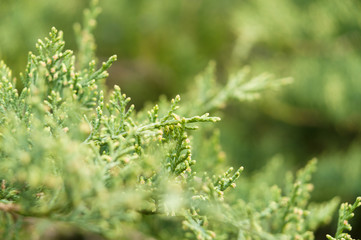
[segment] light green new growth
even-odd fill
[[[335,236],[335,237],[328,235],[327,234],[327,238],[330,240],[354,240],[349,233],[344,233],[345,230],[349,231],[353,230],[351,225],[348,221],[353,217],[354,217],[354,213],[353,213],[356,209],[357,208],[361,206],[361,197],[358,197],[355,202],[354,204],[344,203],[341,206],[339,210],[339,214],[337,230]]]
[[[214,124],[221,118],[210,116],[207,112],[220,108],[231,98],[242,100],[252,99],[258,96],[260,91],[284,85],[288,80],[273,80],[264,75],[246,81],[246,70],[242,70],[221,87],[215,82],[213,62],[197,79],[197,83],[181,106],[179,94],[170,101],[161,100],[153,107],[137,112],[127,96],[117,86],[108,94],[104,81],[108,75],[107,71],[117,57],[112,56],[98,68],[94,56],[95,45],[92,32],[96,24],[95,18],[100,11],[96,1],[92,1],[91,8],[85,12],[83,28],[76,24],[79,53],[74,56],[73,51],[64,49],[63,33],[52,27],[49,37],[38,41],[36,46],[38,53],[29,53],[25,73],[20,76],[24,88],[20,91],[15,88],[16,82],[5,62],[0,62],[0,235],[4,239],[52,239],[56,234],[76,232],[96,234],[103,239],[308,239],[314,239],[313,232],[322,224],[328,223],[338,203],[337,198],[322,204],[309,203],[312,188],[311,177],[316,168],[316,159],[312,161],[293,178],[290,174],[285,184],[277,184],[277,179],[283,168],[282,160],[276,158],[251,178],[242,177],[243,166],[236,169],[223,165],[225,157],[219,142],[219,133]],[[359,197],[354,205],[342,205],[338,230],[334,239],[352,238],[342,232],[350,229],[348,222],[354,210],[360,203]]]
[[[271,74],[265,74],[246,80],[250,70],[247,67],[240,70],[235,74],[231,76],[225,86],[219,86],[215,79],[215,62],[210,62],[204,73],[196,77],[196,87],[193,91],[199,96],[196,103],[200,106],[202,111],[210,111],[224,106],[225,103],[230,99],[236,99],[240,101],[251,100],[260,97],[260,93],[265,90],[276,89],[292,82],[292,78],[274,79],[273,80]]]

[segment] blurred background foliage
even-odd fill
[[[361,112],[361,2],[357,0],[222,0],[175,0],[171,1],[153,0],[104,0],[100,2],[102,10],[95,33],[98,57],[101,61],[116,53],[119,59],[110,70],[109,87],[117,83],[139,108],[147,101],[154,101],[162,94],[169,97],[192,88],[195,76],[205,68],[210,60],[216,60],[218,81],[222,82],[234,71],[245,65],[249,65],[254,75],[268,71],[279,77],[293,76],[294,83],[278,92],[268,93],[256,102],[232,103],[222,111],[221,141],[231,165],[243,165],[246,169],[245,174],[251,174],[277,154],[282,154],[289,169],[297,169],[314,156],[320,159],[315,181],[314,200],[326,200],[338,194],[343,201],[353,201],[357,195],[361,195],[361,150],[360,146]],[[0,0],[0,56],[17,74],[25,68],[27,52],[35,49],[34,43],[38,38],[46,36],[52,26],[63,29],[67,48],[75,50],[74,22],[80,22],[83,10],[89,3],[85,0],[70,1],[34,0]],[[361,229],[360,216],[354,229]]]

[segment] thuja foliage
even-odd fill
[[[90,9],[85,12],[83,27],[76,25],[79,49],[77,54],[65,49],[62,32],[52,28],[48,38],[37,41],[37,53],[29,53],[25,73],[20,76],[22,91],[17,91],[15,79],[4,62],[0,62],[0,232],[2,239],[55,239],[57,234],[74,232],[93,233],[104,239],[314,239],[313,232],[322,224],[329,222],[338,202],[337,198],[325,203],[309,203],[312,189],[311,176],[316,168],[316,160],[311,160],[308,165],[294,176],[287,172],[283,181],[278,180],[284,166],[281,159],[276,158],[251,178],[241,177],[243,167],[227,168],[218,138],[219,134],[215,124],[221,119],[207,114],[225,105],[229,99],[247,100],[257,97],[261,91],[278,87],[290,81],[286,79],[275,80],[266,74],[248,80],[246,68],[231,76],[225,86],[219,86],[215,80],[213,63],[200,75],[183,103],[178,95],[170,101],[162,99],[155,105],[137,112],[128,97],[116,86],[108,93],[104,81],[108,75],[107,70],[116,59],[114,55],[98,67],[94,52],[95,46],[92,31],[96,24],[95,17],[100,12],[94,0]],[[353,205],[345,204],[341,206],[338,227],[335,237],[327,235],[328,239],[353,239],[343,231],[352,229],[348,221],[361,201],[359,197]]]

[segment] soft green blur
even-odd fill
[[[313,157],[320,158],[318,171],[315,175],[315,187],[314,196],[316,200],[326,200],[337,194],[349,202],[361,193],[361,149],[360,145],[361,111],[361,2],[356,0],[222,0],[174,0],[170,1],[154,0],[104,0],[99,2],[103,9],[95,34],[98,47],[97,54],[101,61],[114,54],[118,55],[118,60],[110,70],[109,87],[116,83],[130,96],[138,107],[147,101],[155,101],[161,93],[171,97],[192,87],[194,76],[203,70],[211,59],[217,61],[217,73],[221,82],[234,70],[244,65],[250,65],[254,74],[270,72],[279,77],[291,76],[295,79],[293,84],[276,93],[269,93],[257,102],[235,103],[224,110],[221,137],[223,147],[231,164],[243,164],[247,172],[251,172],[261,167],[276,154],[282,154],[290,168],[297,168]],[[63,29],[68,48],[74,49],[76,45],[72,28],[74,22],[81,21],[83,9],[88,5],[88,1],[20,0],[0,0],[0,56],[14,71],[19,72],[25,68],[27,52],[35,48],[33,44],[39,38],[45,36],[52,26]],[[353,228],[361,229],[360,224]]]

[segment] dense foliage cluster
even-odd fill
[[[94,0],[90,9],[85,12],[83,27],[77,25],[76,29],[79,52],[75,55],[72,51],[66,50],[62,32],[52,28],[48,38],[37,41],[37,54],[29,53],[26,71],[20,77],[22,90],[17,90],[15,79],[4,62],[0,62],[0,232],[4,239],[55,239],[59,235],[79,232],[85,235],[91,233],[107,239],[314,239],[314,232],[320,226],[329,222],[339,202],[338,197],[323,203],[310,202],[312,187],[311,178],[316,169],[317,160],[313,159],[294,175],[284,170],[282,157],[276,157],[251,177],[242,177],[243,167],[229,168],[219,142],[219,133],[215,124],[221,119],[208,114],[221,108],[231,99],[242,100],[253,100],[264,90],[273,89],[289,83],[291,79],[273,79],[268,74],[249,78],[247,67],[239,70],[222,87],[215,79],[215,66],[212,61],[205,71],[196,78],[196,82],[183,103],[178,95],[169,102],[164,97],[155,105],[136,111],[129,99],[117,85],[108,93],[104,81],[108,76],[107,71],[116,59],[114,55],[99,67],[95,58],[95,45],[92,32],[96,24],[95,17],[100,12]],[[338,228],[334,237],[327,235],[328,239],[353,239],[344,230],[352,230],[348,220],[353,217],[353,211],[360,206],[361,199],[357,198],[354,204],[344,204],[340,207]]]

